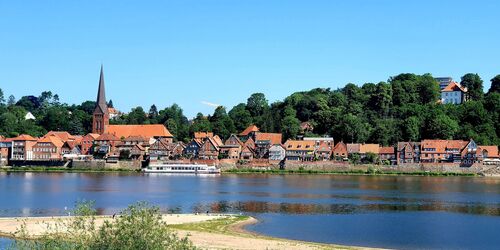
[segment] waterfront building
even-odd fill
[[[314,145],[314,141],[294,140],[287,140],[284,145],[286,150],[286,160],[293,161],[313,161],[314,159],[314,152],[315,150]]]
[[[108,156],[112,154],[112,153],[115,154],[116,145],[120,143],[120,138],[119,138],[112,134],[108,133],[105,133],[100,135],[96,140],[95,138],[95,147],[94,152],[104,156]]]
[[[219,154],[220,150],[220,146],[223,145],[219,138],[219,140],[218,140],[214,137],[207,137],[203,142],[198,152],[198,158],[201,159],[213,160],[218,159]]]
[[[36,143],[37,139],[29,135],[23,134],[11,139],[12,141],[11,160],[32,160],[33,158],[33,153],[32,148],[35,143]]]
[[[0,166],[6,165],[10,157],[12,146],[12,139],[10,138],[6,138],[2,136],[0,136]]]
[[[272,145],[281,144],[282,142],[282,134],[280,133],[269,133],[255,132],[254,136],[255,142],[255,152],[256,158],[269,158],[269,149]]]
[[[382,162],[385,161],[390,161],[388,162],[392,165],[396,163],[396,151],[394,147],[390,146],[388,147],[380,147],[379,150],[379,158]]]
[[[315,142],[315,156],[316,160],[321,161],[327,161],[331,159],[333,146],[333,137],[331,141],[323,141],[319,142],[319,146],[317,142]]]
[[[453,162],[460,163],[462,159],[462,150],[468,143],[467,141],[455,140],[422,140],[421,145],[421,152],[420,156],[421,162],[425,163],[448,162]]]
[[[499,153],[498,146],[483,146],[479,145],[477,149],[477,157],[478,161],[483,162],[491,160],[498,160],[499,158]]]
[[[192,139],[186,146],[184,150],[184,155],[188,158],[197,158],[198,156],[199,151],[203,142],[201,139]]]
[[[253,160],[255,156],[255,152],[253,148],[253,147],[250,146],[246,144],[245,145],[242,150],[240,158],[246,160]]]
[[[397,146],[396,151],[397,164],[418,163],[420,162],[420,142],[398,142]]]
[[[255,125],[251,124],[253,125],[250,125],[243,131],[239,134],[240,138],[243,138],[241,139],[245,140],[249,138],[253,138],[255,134],[255,133],[259,132],[259,128]]]
[[[332,150],[332,153],[335,160],[340,161],[340,160],[344,161],[348,159],[348,150],[346,144],[342,141],[338,143],[337,143]]]
[[[81,153],[85,155],[93,154],[94,144],[95,139],[96,139],[100,136],[99,134],[89,133],[87,135],[83,136],[81,142],[80,141],[81,149]]]
[[[286,151],[284,147],[280,144],[274,144],[276,145],[272,145],[269,149],[269,160],[272,161],[282,161],[286,156]]]
[[[58,137],[53,135],[49,135],[38,139],[32,147],[33,155],[33,160],[62,160],[62,147],[65,143]]]
[[[78,156],[82,154],[81,151],[81,142],[74,140],[76,141],[66,141],[61,148],[61,153],[63,158],[70,158]]]

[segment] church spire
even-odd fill
[[[96,104],[99,107],[103,113],[107,113],[108,111],[108,110],[105,93],[104,72],[103,74],[103,66],[101,63],[100,77],[99,81],[99,85]]]

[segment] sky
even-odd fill
[[[181,106],[188,117],[193,117],[198,112],[211,114],[216,105],[223,105],[229,111],[233,106],[246,100],[252,93],[263,92],[270,102],[281,100],[293,92],[308,90],[318,87],[337,89],[350,82],[360,85],[367,82],[387,81],[390,76],[408,72],[419,74],[430,73],[435,76],[450,76],[457,80],[467,72],[478,73],[484,81],[485,91],[489,88],[491,78],[500,73],[500,1],[411,1],[385,0],[313,1],[245,0],[119,1],[18,1],[0,0],[0,87],[6,96],[39,95],[42,91],[49,90],[59,95],[62,102],[74,104],[96,99],[100,65],[104,65],[107,98],[112,100],[117,109],[127,112],[135,106],[142,106],[147,111],[153,103],[160,109],[175,103]]]

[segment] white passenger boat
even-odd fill
[[[219,174],[221,169],[218,169],[214,166],[209,166],[205,164],[180,164],[176,163],[168,164],[162,163],[164,164],[152,164],[142,170],[146,173],[168,173],[191,174]]]

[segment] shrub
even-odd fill
[[[13,244],[13,249],[111,249],[196,249],[187,238],[179,238],[176,234],[172,232],[163,219],[158,207],[151,206],[147,203],[141,202],[131,205],[120,213],[114,220],[107,220],[100,226],[96,228],[95,217],[96,211],[93,207],[93,202],[79,202],[73,211],[75,215],[68,220],[60,220],[55,226],[48,225],[51,229],[40,237],[34,238],[27,233],[25,226],[21,227],[16,234],[17,238]]]

